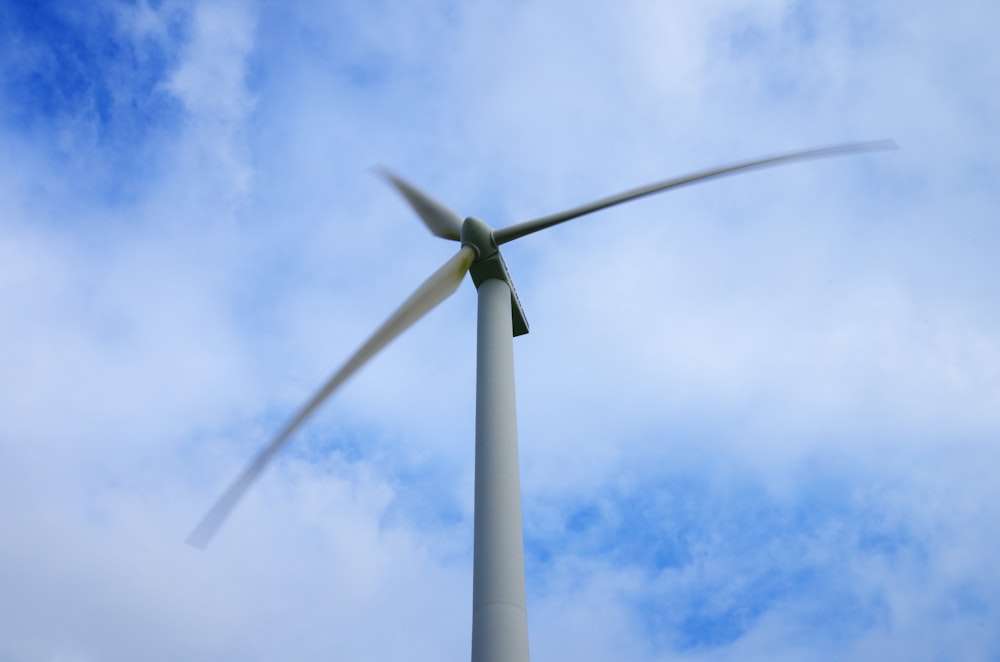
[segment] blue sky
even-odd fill
[[[6,3],[0,10],[0,367],[0,527],[0,658],[7,660],[464,659],[470,639],[475,291],[470,283],[379,356],[305,427],[204,554],[182,542],[230,477],[369,332],[454,250],[430,235],[369,167],[386,164],[459,211],[504,226],[669,176],[758,155],[855,140],[895,138],[902,150],[766,170],[646,199],[526,238],[504,249],[533,331],[515,341],[531,647],[536,660],[997,659],[1000,655],[996,468],[1000,459],[1000,280],[997,276],[1000,61],[993,43],[1000,10],[988,2],[847,2],[502,3],[217,2]]]

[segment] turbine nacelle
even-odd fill
[[[462,246],[471,248],[476,256],[469,271],[477,290],[482,283],[490,279],[502,280],[509,286],[511,293],[513,336],[528,334],[529,328],[515,287],[499,248],[492,229],[489,225],[480,219],[470,216],[465,219],[461,226],[460,239]]]

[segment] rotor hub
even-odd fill
[[[491,258],[498,253],[499,249],[493,233],[493,229],[483,220],[470,216],[465,219],[461,228],[460,238],[462,246],[469,246],[476,253],[475,262]]]

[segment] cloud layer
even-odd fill
[[[987,2],[829,4],[780,0],[649,3],[429,3],[403,9],[375,3],[105,2],[91,6],[9,4],[0,11],[0,302],[3,306],[0,405],[0,586],[0,657],[13,660],[458,659],[468,656],[471,592],[474,287],[466,286],[368,366],[302,431],[205,554],[184,546],[183,538],[229,478],[348,353],[453,250],[427,232],[367,168],[385,163],[461,212],[506,225],[669,176],[746,157],[844,141],[893,137],[903,150],[758,172],[642,200],[504,247],[533,332],[515,342],[532,654],[537,660],[991,659],[999,655],[995,467],[1000,459],[1000,288],[995,267],[1000,63],[991,42],[999,11]]]

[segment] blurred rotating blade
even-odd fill
[[[461,216],[443,204],[393,173],[384,167],[376,167],[375,171],[392,185],[403,196],[433,234],[439,237],[454,240],[460,240],[460,234],[463,220]]]
[[[473,249],[464,247],[426,280],[344,364],[261,451],[220,497],[188,537],[187,543],[202,550],[213,537],[255,480],[285,444],[293,432],[343,383],[390,342],[454,292],[469,269],[474,257]]]
[[[494,236],[499,245],[563,222],[616,205],[666,190],[747,170],[808,159],[865,152],[899,149],[893,140],[880,140],[868,142],[853,143],[794,152],[760,158],[702,171],[637,188],[564,211],[509,226],[495,231]]]

